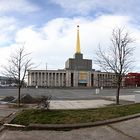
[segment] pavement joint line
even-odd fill
[[[117,132],[122,134],[135,140],[140,140],[126,133],[115,127],[110,124],[107,125],[107,126],[116,131],[117,131]]]
[[[10,109],[4,108],[0,108],[0,110],[9,111],[15,111],[17,109]]]

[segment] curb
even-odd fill
[[[7,128],[5,124],[9,124],[16,116],[19,112],[20,113],[21,110],[16,111],[18,112],[14,112],[10,114],[6,117],[3,119],[3,123],[4,122],[0,128],[0,132],[1,132],[6,128]]]
[[[14,114],[16,113],[12,113],[2,119],[1,122],[0,126],[1,124],[0,128],[0,132],[2,132],[5,128],[4,123],[7,122],[11,122],[11,118],[10,120],[11,116],[16,115]],[[16,116],[14,116],[14,117],[15,117]],[[13,118],[12,117],[12,119],[13,119]]]
[[[123,117],[116,118],[102,121],[93,122],[89,123],[85,123],[71,124],[29,124],[28,126],[13,124],[4,124],[5,127],[10,129],[31,130],[68,130],[81,128],[92,127],[103,125],[105,125],[118,122],[125,121],[130,119],[134,119],[135,118],[140,117],[140,113],[132,115],[130,115]]]

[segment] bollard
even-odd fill
[[[98,87],[96,90],[96,94],[99,94],[100,91]]]

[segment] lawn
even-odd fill
[[[132,105],[117,106],[113,106],[101,108],[93,109],[74,110],[40,110],[36,109],[24,110],[19,114],[16,117],[12,122],[13,123],[24,125],[29,125],[30,123],[49,124],[66,124],[85,123],[98,121],[110,119],[124,116],[140,113],[140,104],[130,104]]]

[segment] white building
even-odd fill
[[[79,87],[114,87],[115,85],[115,74],[113,73],[111,73],[96,71],[93,69],[92,68],[92,60],[83,58],[83,55],[80,50],[80,43],[79,30],[79,26],[77,26],[77,36],[76,53],[74,54],[74,58],[70,58],[66,61],[65,65],[65,69],[61,70],[29,70],[28,73],[28,86],[34,87],[38,86],[39,87]]]

